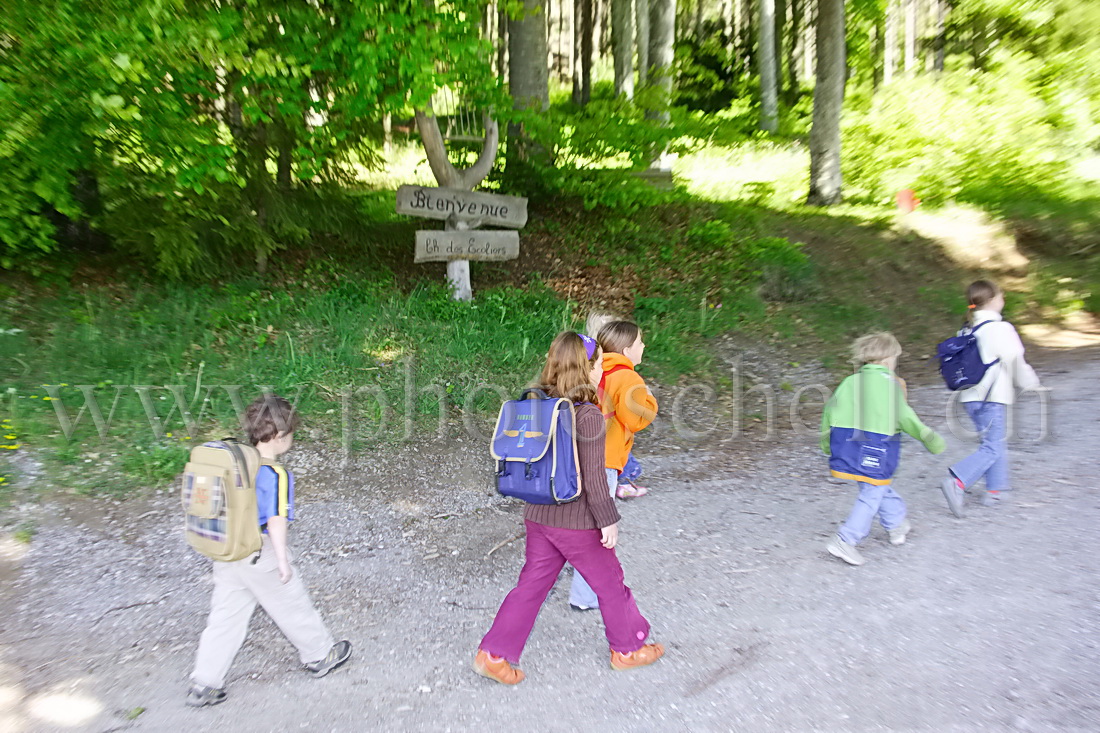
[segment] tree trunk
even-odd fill
[[[907,74],[911,73],[915,70],[916,62],[916,51],[917,45],[916,41],[917,29],[917,7],[916,0],[904,0],[905,4],[905,35],[904,58],[904,69]]]
[[[545,0],[524,0],[524,7],[521,19],[509,21],[509,64],[510,90],[516,109],[543,112],[549,108],[549,102]],[[520,126],[514,124],[509,130],[509,155],[515,154],[518,160],[526,160],[535,150],[531,148]]]
[[[770,133],[777,132],[778,124],[777,77],[775,39],[775,0],[758,0],[759,14],[759,41],[758,64],[761,88],[761,108],[760,129]]]
[[[888,85],[892,82],[897,70],[898,30],[898,3],[902,0],[887,0],[888,4],[886,13],[883,56],[883,83]]]
[[[701,42],[704,31],[703,22],[704,0],[696,0],[694,23],[694,38]]]
[[[596,16],[598,27],[598,33],[594,34],[598,42],[596,45],[596,50],[597,58],[602,59],[606,57],[611,50],[612,38],[611,13],[611,0],[595,0],[596,4]]]
[[[582,27],[581,62],[582,79],[581,96],[581,105],[587,105],[591,98],[592,74],[596,37],[596,0],[581,0],[585,10]]]
[[[612,33],[615,74],[615,96],[624,96],[629,100],[633,98],[634,90],[633,61],[634,40],[633,17],[633,0],[612,0]]]
[[[594,0],[576,0],[575,6],[577,15],[575,39],[579,34],[578,58],[575,68],[573,91],[573,103],[584,107],[591,99],[591,88],[594,30]]]
[[[840,120],[843,102],[846,72],[845,0],[818,0],[818,13],[816,39],[817,55],[816,84],[814,92],[813,119],[810,137],[810,154],[811,158],[810,187],[807,203],[811,205],[832,205],[840,202],[842,193]]]
[[[741,0],[741,25],[739,38],[740,54],[747,68],[751,68],[755,58],[757,33],[755,15],[753,11],[754,0]]]
[[[636,18],[637,23],[636,34],[638,73],[638,87],[645,87],[648,83],[650,35],[650,0],[635,0]]]
[[[546,0],[523,0],[524,6],[522,19],[509,21],[509,52],[510,90],[517,109],[548,110],[549,104],[545,4]]]
[[[934,0],[935,4],[935,15],[936,29],[934,62],[933,67],[935,72],[940,73],[944,72],[945,64],[946,30],[946,16],[948,9],[947,0]]]
[[[507,59],[509,40],[509,20],[507,12],[502,5],[498,13],[498,36],[497,59],[497,75],[502,81],[506,81],[508,76]]]
[[[393,137],[392,114],[388,112],[385,112],[382,119],[383,133],[383,155],[388,163],[393,156]]]
[[[804,0],[805,4],[803,42],[803,53],[802,57],[803,69],[802,77],[807,79],[813,77],[816,60],[816,28],[818,20],[818,0]]]
[[[783,68],[786,57],[784,52],[785,44],[785,35],[787,23],[787,0],[774,0],[775,9],[774,36],[774,51],[777,95],[783,86],[784,74]]]
[[[791,0],[791,19],[789,39],[786,47],[788,56],[787,69],[788,74],[786,88],[787,102],[792,105],[797,101],[800,89],[798,69],[798,63],[801,52],[801,41],[803,10],[805,0]]]
[[[279,129],[278,152],[276,175],[276,186],[281,194],[286,194],[290,192],[292,187],[292,154],[294,146],[294,139],[287,125],[280,124]],[[390,154],[384,150],[384,155]]]
[[[649,77],[651,85],[660,90],[657,109],[647,111],[647,117],[668,123],[670,119],[669,107],[672,99],[676,8],[676,0],[650,0],[650,16]]]
[[[722,25],[726,51],[732,59],[735,50],[735,30],[736,26],[735,15],[735,5],[738,0],[722,0],[722,4],[720,8],[720,17]]]

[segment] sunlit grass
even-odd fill
[[[683,182],[690,193],[703,198],[718,201],[744,200],[763,205],[783,208],[800,203],[805,197],[808,184],[809,161],[806,149],[795,143],[759,142],[731,149],[721,148],[706,148],[680,155],[673,168],[675,175]]]

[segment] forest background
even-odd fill
[[[1086,0],[417,0],[281,2],[265,0],[0,1],[0,500],[10,503],[42,492],[43,472],[74,492],[117,495],[174,477],[193,442],[233,424],[233,399],[220,385],[266,385],[297,398],[319,438],[350,420],[381,424],[384,400],[429,423],[439,411],[491,413],[500,397],[483,384],[520,386],[532,378],[551,335],[599,308],[635,318],[647,333],[647,376],[669,386],[701,380],[730,389],[712,345],[730,334],[843,367],[849,338],[872,328],[894,328],[914,356],[923,355],[963,315],[962,286],[979,273],[1008,284],[1010,317],[1059,323],[1100,313],[1100,4]],[[447,141],[447,162],[457,170],[475,165],[497,123],[501,148],[481,189],[531,199],[518,261],[473,264],[474,300],[453,300],[441,264],[413,264],[413,231],[431,226],[394,214],[394,189],[403,183],[435,184],[417,122]],[[343,415],[341,396],[351,388],[383,396]],[[405,430],[378,430],[363,445],[402,439]]]

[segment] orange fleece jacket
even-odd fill
[[[648,426],[656,417],[658,406],[656,399],[649,391],[640,375],[634,371],[632,362],[621,353],[604,353],[602,365],[605,373],[618,366],[626,367],[606,376],[603,395],[601,395],[601,408],[607,421],[607,432],[605,457],[606,467],[622,471],[634,443],[634,434]]]

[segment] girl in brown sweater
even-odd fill
[[[600,349],[594,340],[571,331],[559,334],[552,343],[538,385],[548,396],[571,399],[575,406],[582,493],[575,502],[557,505],[526,505],[524,518],[526,529],[526,560],[515,588],[505,598],[487,635],[483,638],[473,664],[477,673],[505,684],[518,684],[525,674],[516,667],[541,606],[567,561],[583,574],[597,595],[611,652],[609,661],[613,669],[623,670],[652,664],[665,653],[662,644],[645,644],[651,627],[638,609],[631,592],[624,582],[623,570],[613,549],[617,543],[619,514],[607,489],[604,454],[604,422],[595,390],[602,373]]]

